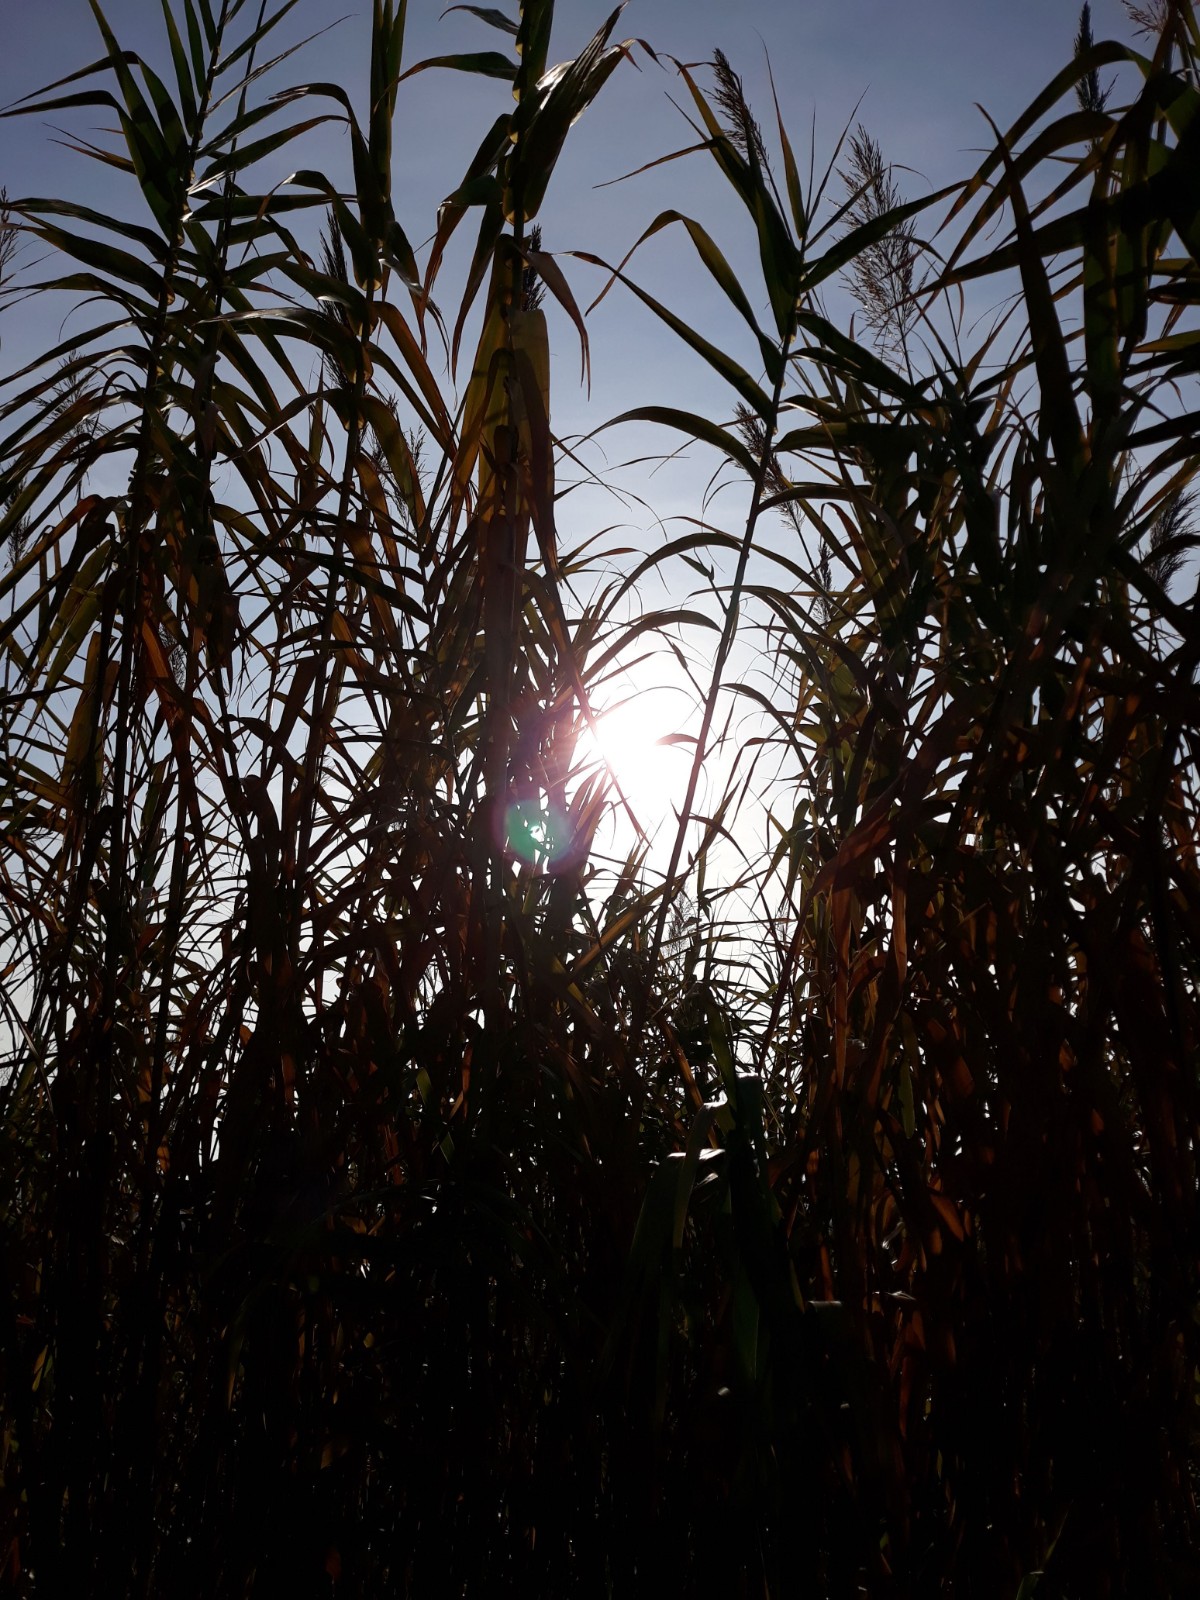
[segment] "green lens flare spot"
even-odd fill
[[[522,861],[532,866],[547,867],[568,852],[573,840],[573,832],[569,819],[543,795],[538,795],[511,801],[505,810],[505,837],[507,847]]]

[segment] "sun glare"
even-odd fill
[[[604,762],[614,782],[614,801],[620,802],[615,790],[617,784],[645,833],[652,839],[662,831],[665,823],[673,826],[676,813],[684,798],[694,746],[690,725],[693,720],[689,699],[679,690],[666,688],[633,693],[596,716],[596,733],[588,731],[581,742],[579,755]]]
[[[577,820],[542,791],[528,787],[510,796],[503,815],[503,844],[516,860],[555,874],[580,864],[581,853],[596,850],[623,858],[635,841],[648,844],[652,857],[668,848],[686,792],[694,746],[694,698],[679,685],[659,682],[650,686],[628,689],[623,697],[594,707],[594,728],[585,728],[574,749],[572,790],[586,783],[590,790],[599,774],[608,802],[598,836],[577,833]]]

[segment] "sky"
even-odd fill
[[[701,62],[720,46],[741,75],[767,132],[773,115],[765,66],[769,57],[785,121],[802,162],[812,144],[820,171],[849,119],[860,118],[896,165],[903,190],[911,199],[964,175],[990,135],[976,101],[1005,127],[1069,55],[1079,10],[1074,0],[806,0],[629,0],[615,36],[644,38],[661,56]],[[658,211],[670,206],[699,216],[751,282],[748,233],[707,156],[692,156],[618,185],[596,187],[689,141],[688,126],[670,99],[682,88],[667,64],[658,68],[638,51],[640,71],[624,65],[573,131],[542,214],[549,250],[581,249],[616,261]],[[395,129],[396,212],[415,244],[429,236],[439,200],[454,187],[507,92],[503,84],[432,70],[402,86]],[[646,373],[652,369],[660,391],[720,402],[719,384],[625,293],[614,293],[596,315],[592,398],[556,390],[556,424],[566,432],[644,401]],[[88,0],[0,0],[0,107],[101,54]],[[11,194],[73,195],[103,209],[110,174],[61,148],[51,120],[83,130],[105,119],[86,111],[0,122],[0,182]],[[318,78],[365,86],[371,15],[369,0],[300,0],[275,35],[289,42],[336,23],[279,70],[276,86]],[[727,311],[722,299],[675,230],[652,241],[634,261],[638,278],[697,326],[721,327]],[[462,12],[439,19],[439,0],[409,0],[405,63],[457,50],[504,47],[502,36]],[[163,34],[159,0],[108,0],[104,11],[119,41],[161,61]],[[601,0],[558,0],[551,61],[574,55],[608,13]],[[303,149],[303,163],[345,175],[345,134],[330,128],[314,132]],[[1121,0],[1094,0],[1094,32],[1130,36]],[[586,304],[604,281],[595,268],[579,264],[569,271],[578,298]],[[0,364],[12,363],[35,330],[6,330]],[[564,317],[551,327],[556,355],[566,356],[574,338]],[[284,154],[270,179],[284,178],[297,155]]]
[[[611,180],[692,141],[679,107],[682,87],[667,58],[699,63],[720,46],[740,73],[765,131],[773,143],[768,58],[785,123],[802,164],[812,146],[819,173],[848,122],[861,119],[894,164],[902,191],[911,199],[968,174],[992,138],[979,106],[1005,128],[1069,57],[1080,8],[1071,0],[737,0],[630,0],[613,36],[647,40],[663,64],[635,49],[638,68],[623,64],[569,138],[542,212],[546,249],[587,251],[616,262],[660,209],[677,208],[703,220],[757,297],[747,222],[707,155],[693,155],[620,183]],[[552,422],[558,434],[578,434],[633,406],[654,401],[725,417],[732,403],[716,376],[618,286],[592,317],[593,381],[590,397],[577,385],[578,349],[566,316],[549,307],[556,378]],[[482,135],[507,99],[505,84],[432,70],[402,85],[394,134],[395,204],[400,221],[417,247],[431,234],[438,202],[457,184]],[[99,57],[102,47],[88,0],[0,0],[0,107]],[[85,134],[109,119],[101,112],[77,111],[0,122],[0,182],[11,194],[66,196],[102,209],[124,210],[130,198],[119,177],[61,147],[51,120]],[[699,515],[713,463],[693,456],[631,481],[654,509],[577,495],[560,521],[560,546],[584,540],[607,524],[620,524],[609,542],[643,548],[662,532],[655,519]],[[269,80],[276,89],[311,79],[338,80],[363,104],[369,58],[370,0],[301,0],[274,36],[284,45],[335,22]],[[756,366],[721,297],[677,228],[655,237],[633,261],[633,275],[688,321]],[[430,0],[409,0],[405,64],[458,50],[505,48],[504,38],[467,14],[446,15]],[[165,48],[159,0],[108,0],[104,12],[119,41],[159,65]],[[278,182],[296,165],[314,166],[347,183],[348,155],[345,133],[331,126],[310,134],[300,152],[280,156],[278,171],[265,164],[259,182]],[[574,56],[608,14],[602,0],[558,0],[550,60]],[[1,329],[0,374],[32,356],[61,316],[31,309]],[[676,439],[627,430],[602,438],[610,462],[674,447]],[[1120,0],[1093,0],[1094,35],[1131,38]],[[605,276],[584,262],[563,262],[578,299],[587,305]],[[452,320],[460,257],[449,257],[439,289]],[[736,527],[737,493],[706,508],[718,521],[726,504]]]
[[[741,75],[767,130],[772,116],[765,66],[769,55],[784,117],[802,161],[814,127],[818,171],[854,111],[903,171],[897,175],[910,198],[962,176],[989,135],[977,101],[1004,127],[1067,58],[1079,14],[1075,0],[813,0],[629,0],[615,36],[644,38],[660,55],[701,62],[720,46]],[[637,52],[642,70],[620,69],[570,137],[543,211],[548,249],[584,249],[617,260],[655,213],[669,205],[700,216],[737,263],[746,237],[708,157],[696,156],[607,189],[596,187],[690,140],[686,123],[669,98],[679,93],[678,79]],[[414,243],[428,237],[439,200],[453,187],[507,92],[503,84],[431,71],[402,86],[395,130],[396,210]],[[0,0],[0,107],[101,54],[88,0]],[[638,402],[644,378],[630,369],[628,329],[659,380],[673,377],[689,392],[708,375],[623,294],[604,307],[595,341],[593,416]],[[80,131],[104,117],[84,111],[0,123],[0,181],[11,194],[72,194],[93,204],[104,197],[107,172],[61,148],[48,121],[68,121]],[[370,4],[365,0],[302,0],[275,35],[289,42],[348,15],[280,69],[278,86],[315,77],[363,85],[369,58]],[[677,310],[709,326],[725,306],[678,236],[654,240],[637,259],[638,274],[654,291],[668,291]],[[467,14],[440,16],[438,0],[409,0],[405,61],[462,49],[503,48],[503,37]],[[119,41],[160,60],[164,38],[159,0],[108,0],[104,11]],[[550,60],[573,56],[608,13],[599,0],[559,0]],[[345,171],[345,135],[322,129],[309,140],[304,163]],[[1094,33],[1130,36],[1120,0],[1094,0]],[[603,280],[593,267],[571,270],[578,297],[590,299]],[[565,320],[555,329],[556,345],[568,343]],[[11,341],[0,360],[14,359]]]

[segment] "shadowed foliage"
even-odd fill
[[[1069,62],[963,184],[910,203],[866,130],[806,175],[775,109],[763,130],[728,59],[687,67],[615,36],[619,8],[569,60],[551,67],[552,0],[471,12],[493,48],[405,64],[403,0],[375,0],[366,95],[324,81],[262,91],[305,57],[286,27],[295,1],[162,0],[164,78],[117,40],[93,0],[101,56],[2,115],[102,109],[115,139],[74,146],[120,175],[129,212],[0,192],[0,293],[78,306],[74,328],[0,390],[0,1018],[6,1055],[0,1092],[0,1582],[21,1596],[953,1596],[968,1600],[1181,1596],[1200,1586],[1196,1501],[1200,1383],[1197,781],[1200,618],[1176,592],[1194,571],[1200,27],[1181,0],[1132,12],[1145,50],[1093,40],[1086,6]],[[585,448],[552,432],[551,318],[591,353],[572,279],[592,265],[729,386],[724,417],[649,403],[604,425],[668,429],[741,492],[739,527],[695,521],[620,575],[558,536],[564,474]],[[630,61],[672,74],[700,157],[740,201],[759,276],[743,283],[701,221],[671,209],[652,219],[620,264],[551,255],[554,169],[571,125]],[[592,705],[623,660],[697,636],[704,666],[669,856],[605,861],[594,840],[623,797],[586,750]],[[392,199],[391,122],[406,76],[429,69],[496,79],[496,114],[418,256]],[[630,258],[661,230],[684,235],[756,354],[750,368],[637,284]],[[348,170],[259,184],[258,166],[331,121],[347,134]],[[860,342],[830,308],[844,279],[875,337]],[[637,610],[644,583],[663,575],[671,605]]]

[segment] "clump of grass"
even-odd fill
[[[715,57],[711,90],[679,68],[703,147],[744,212],[761,282],[744,285],[700,221],[666,212],[646,230],[681,229],[757,352],[752,368],[615,272],[732,391],[720,417],[644,405],[624,420],[668,426],[750,486],[740,528],[691,527],[606,586],[561,538],[549,316],[587,326],[540,226],[556,151],[633,46],[611,41],[616,15],[550,77],[550,0],[526,0],[519,21],[471,7],[505,44],[453,64],[507,82],[469,173],[452,175],[423,269],[393,203],[390,131],[403,71],[403,6],[375,6],[366,120],[328,83],[254,101],[283,6],[257,15],[180,0],[165,33],[169,83],[101,34],[122,147],[90,151],[136,186],[137,224],[55,201],[11,208],[62,269],[48,288],[104,308],[69,351],[51,349],[0,398],[0,804],[3,820],[0,1137],[3,1577],[21,1595],[560,1594],[725,1593],[1172,1594],[1197,1576],[1197,1221],[1197,622],[1172,593],[1193,547],[1194,414],[1179,397],[1192,364],[1195,16],[1171,6],[1155,65],[1115,44],[1095,51],[1141,78],[1131,105],[1109,109],[1078,55],[1038,103],[955,190],[907,204],[869,133],[849,137],[841,228],[819,221],[831,170],[804,183],[782,118],[764,132],[728,59]],[[595,690],[627,654],[699,630],[708,674],[668,869],[656,878],[641,847],[607,872],[589,849],[608,799],[576,754]],[[1005,271],[1021,281],[1009,325],[975,340],[954,319],[959,288]],[[622,613],[649,574],[700,573],[719,621],[684,601]],[[350,131],[349,171],[320,176],[302,150],[324,107]],[[819,294],[841,269],[857,290],[870,345],[832,323]],[[1030,148],[1055,165],[1057,216],[1026,200]],[[743,711],[756,719],[722,791],[699,798]],[[470,214],[477,227],[457,297],[442,283],[450,238]],[[255,161],[294,145],[295,184],[259,194]],[[953,245],[928,262],[913,219],[938,205]],[[1011,233],[977,254],[985,229],[1007,215]]]

